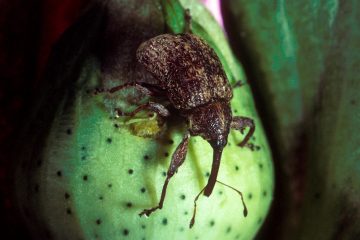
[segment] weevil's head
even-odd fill
[[[188,121],[190,134],[194,136],[200,136],[209,142],[211,146],[215,149],[219,148],[220,149],[224,148],[227,143],[227,138],[229,133],[230,125],[232,118],[230,107],[228,102],[214,102],[191,110],[188,116]]]
[[[190,134],[194,136],[200,136],[209,142],[213,149],[213,160],[211,173],[208,182],[207,186],[205,188],[204,193],[206,196],[210,196],[212,192],[216,182],[221,159],[222,152],[224,147],[226,146],[232,118],[231,110],[228,102],[215,102],[198,108],[191,111],[188,115],[188,121]]]

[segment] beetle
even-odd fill
[[[196,197],[194,203],[194,212],[190,227],[194,224],[196,209],[196,201],[202,192],[207,198],[212,194],[216,181],[240,193],[244,207],[244,217],[247,211],[241,192],[217,180],[223,150],[226,145],[230,129],[240,130],[242,133],[245,128],[249,127],[249,131],[238,145],[243,148],[255,131],[255,125],[253,119],[246,117],[232,116],[230,101],[233,97],[232,88],[227,78],[221,63],[215,51],[201,38],[191,33],[183,33],[181,34],[162,34],[143,42],[138,48],[136,54],[137,61],[158,80],[157,84],[150,84],[134,82],[118,86],[107,91],[111,93],[133,86],[143,93],[148,95],[159,94],[165,97],[176,110],[186,119],[188,130],[173,154],[163,187],[160,200],[157,206],[144,210],[139,214],[148,216],[153,212],[163,207],[169,181],[183,163],[186,157],[189,140],[191,136],[199,136],[208,141],[213,149],[213,156],[211,172],[207,184]],[[147,109],[156,113],[163,117],[171,115],[166,107],[159,103],[149,102],[139,106],[132,112],[125,115],[133,116],[140,111]],[[124,114],[119,109],[119,113]]]

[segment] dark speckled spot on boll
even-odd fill
[[[129,169],[128,172],[129,175],[132,175],[134,171],[132,170],[134,169]]]
[[[210,224],[211,227],[215,225],[215,221],[213,220],[211,220],[209,224]]]
[[[88,176],[86,175],[84,175],[83,178],[84,181],[87,181],[88,180]]]
[[[123,234],[124,236],[128,236],[129,234],[129,230],[127,229],[123,229]]]
[[[163,225],[167,225],[168,223],[168,222],[167,218],[163,218],[162,223]]]
[[[141,193],[145,193],[146,191],[145,187],[143,187],[140,189]]]
[[[101,219],[97,219],[96,222],[97,225],[100,225],[102,223]]]
[[[70,128],[66,130],[66,133],[69,135],[73,134],[72,133],[72,128],[71,130]]]
[[[63,176],[62,175],[62,173],[59,169],[59,171],[57,171],[56,175],[59,177]]]
[[[125,205],[129,208],[130,208],[134,205],[130,202],[129,202]]]
[[[111,139],[110,137],[106,139],[106,142],[110,144],[112,143],[112,137]]]

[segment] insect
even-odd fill
[[[144,210],[139,214],[148,216],[155,211],[162,208],[165,199],[167,187],[170,180],[184,161],[186,156],[190,136],[200,136],[208,142],[213,149],[212,169],[207,184],[199,193],[194,202],[194,214],[190,224],[190,228],[195,223],[196,201],[202,192],[206,197],[211,195],[216,182],[229,186],[217,180],[223,150],[226,145],[230,129],[244,131],[248,126],[250,130],[238,145],[244,147],[255,131],[255,126],[253,120],[247,117],[231,116],[230,101],[233,95],[231,86],[228,81],[220,61],[214,50],[200,38],[190,33],[181,34],[163,34],[146,41],[139,46],[136,53],[137,61],[159,81],[156,85],[133,82],[112,88],[108,92],[114,92],[132,86],[146,94],[151,95],[155,93],[164,96],[177,111],[186,119],[188,130],[173,154],[163,187],[160,200],[157,206]],[[133,116],[140,111],[147,109],[156,113],[163,117],[167,117],[170,113],[165,106],[159,103],[149,102],[139,106],[132,112],[126,115]],[[231,187],[241,195],[244,208],[244,214],[246,217],[247,211],[241,192]]]

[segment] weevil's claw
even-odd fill
[[[149,217],[151,214],[152,213],[158,209],[159,209],[159,206],[156,207],[148,209],[144,209],[140,214],[139,212],[139,216],[142,217],[144,215],[147,217]]]
[[[139,215],[141,218],[144,214],[147,218],[148,216],[147,214],[144,209],[140,214],[139,212]]]

